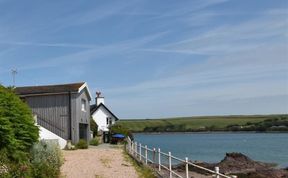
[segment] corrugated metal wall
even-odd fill
[[[37,120],[38,124],[47,129],[51,131],[61,137],[65,139],[70,139],[70,131],[71,125],[69,117],[69,95],[67,94],[63,94],[59,95],[49,95],[33,96],[25,97],[25,99],[27,103],[31,108],[33,112],[33,113],[37,115]]]

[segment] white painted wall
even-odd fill
[[[104,101],[104,97],[97,97],[96,100],[96,106],[100,105],[101,103],[105,104]]]
[[[99,106],[101,107],[97,109],[98,110],[94,112],[92,116],[93,120],[97,123],[98,127],[98,131],[109,131],[108,127],[109,127],[106,122],[106,118],[108,117],[112,118],[112,125],[116,123],[115,122],[116,118],[111,115],[103,106]]]
[[[34,115],[33,117],[35,121],[35,125],[39,127],[39,140],[57,140],[59,145],[61,149],[64,149],[67,143],[67,140],[66,140],[61,137],[60,137],[47,129],[37,124],[37,115]]]
[[[42,140],[42,139],[47,140],[57,140],[59,145],[61,149],[64,149],[67,143],[68,142],[64,139],[55,134],[48,130],[38,125],[39,129],[39,139]]]

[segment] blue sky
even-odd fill
[[[86,81],[95,97],[95,90],[101,90],[106,99],[104,103],[121,118],[149,118],[204,115],[257,114],[288,113],[288,2],[284,0],[184,0],[180,1],[170,0],[76,1],[60,0],[27,0],[23,1],[7,0],[0,0],[0,83],[7,86],[12,84],[11,68],[16,68],[18,72],[16,79],[16,86],[55,84]]]

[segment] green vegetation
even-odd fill
[[[0,85],[0,169],[0,177],[27,177],[31,174],[30,151],[34,143],[38,141],[38,135],[39,131],[38,127],[34,125],[34,120],[31,111],[27,105],[20,100],[18,96],[15,95],[12,88],[6,88]]]
[[[131,131],[130,132],[130,128],[129,130],[125,125],[120,123],[119,125],[118,123],[116,124],[111,126],[110,128],[110,132],[112,135],[115,134],[122,134],[126,136],[126,137],[128,136],[132,139],[133,139],[133,135]]]
[[[30,108],[24,103],[21,100],[17,95],[15,95],[12,88],[6,88],[0,85],[0,177],[8,178],[21,177],[28,177],[47,178],[58,177],[60,173],[60,167],[63,162],[60,149],[56,143],[47,143],[43,141],[38,142],[39,132],[39,128],[35,126],[33,117]]]
[[[178,118],[156,119],[144,119],[122,120],[118,121],[118,125],[127,127],[130,131],[135,132],[190,132],[213,131],[242,131],[241,129],[234,129],[237,128],[249,128],[243,131],[287,131],[287,126],[288,117],[287,113],[282,115],[262,115],[240,116],[208,116],[190,117]],[[277,123],[273,122],[277,120]],[[263,127],[267,127],[264,130]]]
[[[59,177],[60,172],[60,168],[63,163],[63,157],[61,153],[61,151],[57,142],[47,142],[42,140],[38,143],[34,145],[32,150],[31,151],[31,155],[32,173],[32,177],[47,178],[52,178]]]
[[[98,138],[94,138],[90,140],[89,144],[95,146],[99,145],[99,141]]]
[[[80,139],[78,143],[76,144],[76,148],[81,149],[87,149],[88,147],[87,141],[83,139]]]
[[[124,154],[126,160],[130,162],[135,168],[140,178],[157,178],[157,176],[155,176],[154,172],[150,167],[146,166],[142,163],[137,161],[130,156],[125,150],[124,152],[125,156]]]
[[[227,126],[226,128],[231,131],[258,131],[262,132],[269,131],[288,131],[288,116],[279,116],[269,119],[267,119],[263,121],[255,123],[247,122],[246,124],[242,125],[240,125],[236,124]]]

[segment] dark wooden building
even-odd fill
[[[79,83],[55,85],[37,86],[33,86],[17,87],[16,92],[20,97],[22,99],[29,105],[32,110],[33,114],[37,116],[37,124],[47,129],[57,135],[66,140],[70,140],[74,143],[78,143],[79,139],[84,139],[88,141],[90,138],[90,107],[91,95],[87,85],[84,81]]]

